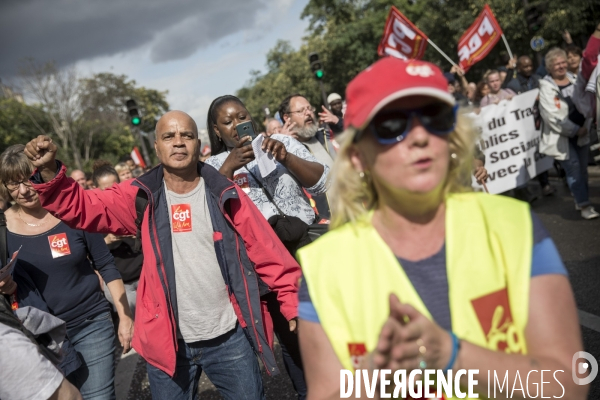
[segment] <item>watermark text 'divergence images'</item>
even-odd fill
[[[377,390],[380,398],[416,398],[439,399],[452,397],[461,399],[466,398],[480,398],[475,389],[478,384],[479,370],[466,370],[446,371],[429,369],[421,370],[413,370],[409,373],[405,370],[398,370],[394,372],[388,369],[375,370],[371,371],[357,369],[356,371],[340,370],[340,398],[362,398],[374,398]],[[568,377],[564,370],[532,370],[522,376],[518,371],[509,378],[508,370],[501,374],[494,371],[487,371],[487,398],[493,399],[499,396],[505,398],[565,398],[565,391],[562,382],[571,378],[577,385],[586,385],[593,381],[598,373],[598,364],[596,360],[591,354],[584,352],[578,352],[573,356],[572,369],[572,377]],[[544,394],[544,387],[556,383],[562,388],[562,394],[550,396]]]

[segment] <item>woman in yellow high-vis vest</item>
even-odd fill
[[[412,372],[433,369],[450,373],[465,370],[479,370],[474,384],[467,375],[460,377],[459,388],[471,385],[480,398],[530,398],[541,395],[572,400],[585,398],[588,386],[575,384],[574,353],[583,350],[575,303],[565,268],[551,238],[525,202],[470,191],[475,134],[466,117],[457,112],[454,97],[447,92],[447,82],[439,68],[427,62],[386,57],[362,72],[348,86],[346,96],[345,132],[332,175],[330,194],[333,214],[331,231],[297,253],[304,273],[300,291],[300,343],[310,399],[346,398],[349,382],[341,370],[366,370],[370,380],[375,369]]]

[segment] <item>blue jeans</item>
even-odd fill
[[[236,328],[223,335],[213,339],[191,343],[185,343],[182,339],[178,340],[178,350],[176,356],[176,370],[173,378],[164,372],[147,363],[147,371],[153,400],[189,400],[196,399],[200,377],[203,370],[225,399],[238,400],[258,400],[265,399],[259,365],[250,344],[241,327],[237,324]]]
[[[569,160],[560,160],[559,163],[564,170],[566,175],[567,183],[575,199],[576,205],[583,208],[590,205],[588,190],[588,173],[587,169],[589,149],[589,145],[581,147],[577,145],[577,138],[569,138]]]
[[[92,318],[86,319],[74,327],[67,329],[67,333],[75,349],[82,359],[83,363],[81,367],[69,375],[66,379],[80,390],[82,397],[86,400],[112,400],[116,399],[114,381],[115,370],[114,366],[115,340],[114,326],[110,312],[104,312]]]

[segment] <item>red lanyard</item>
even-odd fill
[[[12,295],[10,295],[10,301],[12,310],[15,311],[17,310],[19,306],[18,305],[17,293],[16,288]]]

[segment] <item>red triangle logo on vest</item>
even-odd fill
[[[499,290],[471,301],[481,326],[485,334],[488,348],[509,353],[523,353],[523,344],[514,323],[510,307],[507,288]]]

